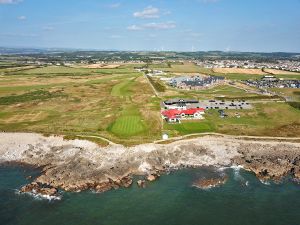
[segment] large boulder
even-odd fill
[[[144,180],[138,180],[137,183],[138,187],[143,188],[147,187],[146,186],[146,181]]]

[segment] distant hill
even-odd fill
[[[253,52],[234,52],[212,51],[184,52],[174,52],[170,51],[164,52],[142,51],[131,51],[103,50],[91,50],[73,49],[51,48],[14,48],[0,47],[0,55],[29,55],[34,56],[51,54],[51,55],[70,58],[75,58],[79,56],[83,58],[85,57],[90,58],[108,59],[123,60],[143,60],[150,59],[148,60],[159,59],[225,59],[250,59],[259,60],[261,59],[266,60],[289,59],[300,60],[300,53],[276,52],[269,53]]]

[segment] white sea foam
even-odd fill
[[[57,201],[62,199],[62,196],[60,195],[56,196],[44,195],[34,192],[36,191],[31,192],[27,192],[25,193],[21,192],[18,190],[16,190],[15,193],[19,195],[28,195],[32,197],[37,200],[48,200],[49,202],[52,201]]]
[[[262,184],[269,186],[271,185],[270,181],[263,180],[259,179]]]
[[[205,190],[207,191],[213,189],[213,188],[217,188],[221,186],[222,185],[209,185],[204,187],[200,187],[196,185],[192,185],[192,187],[194,187],[198,189]]]
[[[231,167],[219,167],[217,170],[217,171],[222,172],[228,169],[229,168]]]

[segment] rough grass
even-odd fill
[[[66,97],[67,95],[62,93],[61,91],[51,92],[42,90],[38,90],[38,91],[29,92],[21,95],[14,95],[2,97],[0,97],[0,105],[9,105],[18,103],[22,103],[32,101],[38,100],[40,101],[44,101],[48,99],[62,97]]]
[[[300,102],[289,102],[288,104],[294,108],[300,110]]]
[[[149,76],[147,76],[149,80],[155,89],[156,91],[161,92],[165,92],[166,90],[166,89],[165,85],[160,82],[161,81],[156,80],[153,78]]]
[[[153,94],[152,88],[142,74],[136,73],[131,68],[123,68],[114,73],[111,69],[107,69],[109,74],[98,74],[91,76],[89,71],[85,72],[81,77],[74,77],[74,73],[70,73],[65,76],[53,73],[49,74],[44,71],[44,76],[34,73],[42,71],[31,71],[31,74],[21,75],[8,74],[1,78],[0,87],[0,95],[3,104],[9,104],[9,107],[0,104],[0,131],[29,132],[38,132],[48,134],[59,134],[71,136],[102,136],[118,143],[126,144],[130,143],[135,144],[144,141],[151,141],[159,135],[160,125],[160,116],[157,109],[151,101]],[[134,105],[134,111],[127,109]],[[159,102],[155,102],[155,106],[159,104]],[[132,128],[127,126],[133,124]],[[153,126],[146,126],[151,123]],[[108,129],[110,127],[114,128],[112,130]],[[148,113],[139,113],[143,111]],[[44,70],[48,68],[40,68]]]

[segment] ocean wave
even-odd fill
[[[194,187],[198,189],[207,191],[215,188],[219,188],[223,185],[211,185],[203,187],[198,186],[194,184],[191,186]]]
[[[271,184],[271,182],[266,180],[259,179],[260,182],[265,185],[270,186]]]
[[[43,195],[39,193],[34,192],[36,191],[30,192],[20,192],[19,190],[15,190],[15,193],[19,195],[28,195],[32,197],[36,200],[48,200],[49,202],[54,201],[58,201],[62,199],[62,196],[60,195],[57,196]]]

